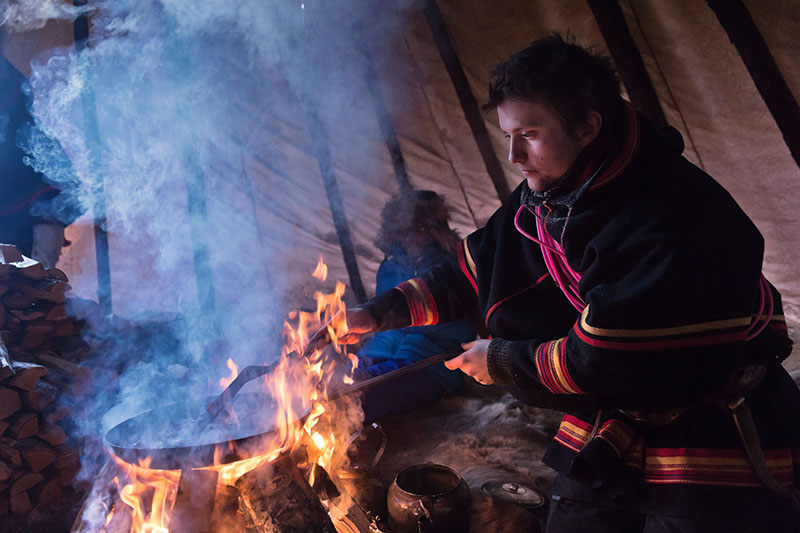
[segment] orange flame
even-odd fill
[[[212,468],[218,472],[220,483],[232,485],[244,474],[284,453],[304,447],[310,467],[309,481],[312,485],[317,464],[332,474],[344,465],[346,454],[338,449],[361,424],[361,411],[351,409],[358,404],[355,400],[341,400],[325,403],[329,386],[334,389],[353,382],[352,373],[359,361],[355,355],[346,353],[337,341],[347,330],[344,296],[345,286],[337,281],[333,293],[314,292],[317,307],[314,312],[291,311],[284,325],[284,345],[279,363],[274,371],[263,378],[263,384],[277,406],[274,422],[274,437],[254,455],[223,465],[223,450],[218,448]],[[115,458],[129,481],[121,490],[121,499],[132,508],[134,533],[167,533],[168,521],[174,503],[180,476],[180,471],[150,470],[148,460],[135,466]],[[315,349],[309,356],[296,356],[303,354],[311,336],[321,328],[325,328],[334,350]],[[238,376],[238,366],[229,358],[227,363],[231,376],[218,383],[225,388]],[[312,276],[323,281],[327,275],[327,267],[321,258]],[[229,451],[233,451],[233,443],[228,443]],[[112,511],[107,517],[107,522],[111,520]]]
[[[323,282],[327,279],[328,269],[327,265],[324,263],[322,255],[320,255],[319,260],[315,269],[312,274],[313,277]]]
[[[238,375],[238,367],[234,361],[229,357],[227,361],[227,366],[231,373],[229,377],[225,378],[221,378],[219,381],[220,386],[224,389],[234,381]]]

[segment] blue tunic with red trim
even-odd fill
[[[0,197],[0,242],[15,244],[23,254],[30,255],[33,239],[32,226],[39,223],[46,223],[66,225],[74,221],[80,214],[79,202],[73,197],[74,192],[61,192],[48,181],[48,177],[31,165],[46,167],[49,174],[57,174],[58,186],[63,189],[69,186],[77,191],[77,182],[68,158],[61,148],[54,140],[47,138],[37,126],[29,111],[32,99],[30,85],[23,75],[6,59],[0,56],[0,186],[2,190]],[[39,160],[28,156],[33,140],[39,143]]]
[[[540,195],[522,184],[481,229],[466,238],[450,263],[424,277],[411,280],[366,304],[382,328],[438,323],[466,316],[493,338],[487,355],[491,377],[530,403],[567,412],[543,460],[563,475],[556,485],[562,495],[589,501],[606,501],[639,509],[699,515],[735,502],[756,507],[773,498],[751,469],[730,414],[710,401],[730,392],[732,377],[749,364],[766,365],[766,375],[755,389],[746,391],[770,471],[781,484],[789,485],[800,480],[800,391],[779,363],[792,352],[778,292],[761,276],[763,237],[733,199],[717,182],[682,157],[674,138],[656,131],[628,107],[628,122],[617,134],[606,132],[584,151],[556,189]]]

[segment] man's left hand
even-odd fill
[[[478,382],[484,385],[490,385],[494,383],[488,372],[487,357],[487,352],[490,341],[489,339],[480,339],[467,343],[461,345],[465,351],[460,355],[445,362],[445,366],[452,370],[459,369],[463,372],[469,375]]]

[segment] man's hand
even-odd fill
[[[337,339],[340,344],[354,344],[359,342],[363,336],[368,335],[375,332],[377,328],[375,321],[369,313],[360,308],[354,308],[346,310],[346,320],[348,328],[348,332]]]
[[[480,339],[467,343],[461,345],[465,351],[460,355],[444,363],[446,367],[452,370],[459,369],[463,372],[469,375],[478,382],[484,385],[492,385],[493,381],[488,372],[487,357],[487,352],[490,341],[489,339]]]

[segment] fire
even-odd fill
[[[323,282],[327,279],[328,269],[327,265],[323,262],[323,258],[320,254],[320,257],[316,267],[312,275],[313,277],[318,279]]]
[[[229,357],[227,361],[227,366],[231,373],[229,377],[220,379],[219,384],[223,389],[227,387],[235,380],[238,375],[238,367],[234,361]]]
[[[262,378],[263,386],[277,405],[274,423],[274,438],[268,442],[254,455],[235,462],[223,464],[222,457],[226,454],[219,450],[212,466],[206,467],[218,471],[218,483],[233,485],[242,475],[283,454],[301,450],[307,456],[309,483],[313,484],[317,464],[333,474],[344,465],[346,454],[340,449],[347,442],[350,434],[360,426],[360,411],[350,412],[354,400],[325,401],[329,391],[353,382],[352,373],[358,361],[355,355],[346,353],[336,340],[347,333],[344,300],[345,286],[338,281],[332,293],[315,292],[316,311],[291,311],[284,325],[284,345],[279,363],[275,370]],[[149,460],[135,466],[115,458],[129,482],[121,488],[120,498],[130,508],[133,519],[132,533],[167,533],[170,510],[174,504],[181,472],[149,469]],[[325,349],[315,346],[311,353],[303,356],[311,337],[323,327],[333,349]],[[226,363],[231,375],[219,381],[220,386],[227,387],[238,375],[238,366],[230,357]],[[321,258],[312,275],[323,282],[327,276],[327,267]],[[106,524],[110,523],[114,510],[107,517]]]
[[[174,502],[181,471],[158,470],[149,468],[150,460],[144,460],[138,466],[130,464],[112,456],[123,471],[130,482],[124,485],[120,491],[120,499],[131,508],[131,516],[132,520],[131,531],[145,533],[168,533],[168,510],[172,508]],[[112,511],[106,519],[106,526],[111,522]],[[119,484],[119,480],[115,477],[115,481]]]

